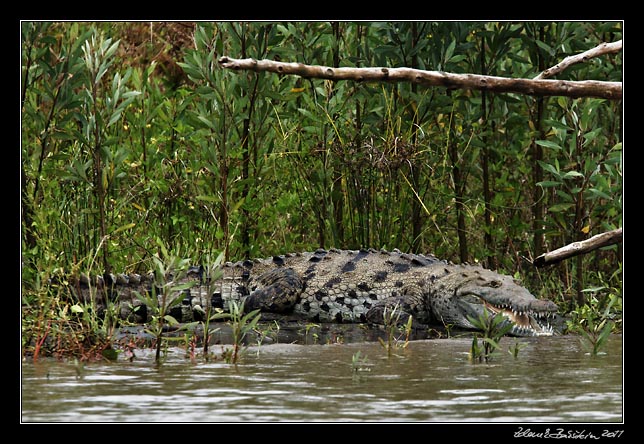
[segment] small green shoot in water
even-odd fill
[[[360,351],[358,351],[352,355],[352,373],[354,381],[360,380],[361,376],[361,373],[368,372],[372,370],[368,365],[366,356],[362,356]]]
[[[384,328],[386,333],[386,341],[381,338],[378,338],[379,342],[387,352],[388,357],[390,358],[395,348],[406,348],[409,344],[409,339],[411,334],[413,322],[413,317],[409,315],[404,326],[399,327],[403,312],[398,303],[392,307],[385,307],[383,313]],[[401,330],[405,338],[401,344],[401,336],[396,336],[397,331]]]
[[[470,360],[473,362],[482,362],[484,359],[486,363],[491,359],[494,353],[499,347],[499,343],[502,337],[511,331],[513,324],[507,321],[501,312],[491,317],[486,310],[478,318],[468,317],[473,326],[482,332],[479,332],[474,335],[470,351]],[[482,339],[482,345],[479,345],[478,338]]]
[[[242,353],[245,349],[244,345],[244,340],[247,334],[255,329],[257,324],[261,317],[261,314],[259,309],[244,314],[244,303],[239,304],[235,301],[230,301],[229,306],[229,312],[219,312],[214,314],[210,320],[223,319],[229,319],[229,323],[232,329],[232,350],[228,353],[224,353],[224,357],[227,363],[237,364],[240,358]]]
[[[137,297],[152,310],[152,320],[146,331],[155,337],[156,345],[155,364],[159,365],[161,361],[161,353],[162,347],[167,347],[167,341],[163,334],[166,325],[178,326],[179,322],[170,314],[171,309],[182,302],[184,298],[184,291],[195,285],[197,282],[181,283],[181,279],[186,276],[189,266],[189,261],[169,254],[162,242],[158,241],[164,259],[154,256],[154,275],[155,283],[150,294],[137,293]]]
[[[519,351],[526,346],[526,344],[516,341],[514,345],[514,346],[509,347],[508,352],[508,353],[516,359],[518,358]]]

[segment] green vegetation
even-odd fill
[[[412,316],[408,316],[403,326],[401,325],[402,321],[401,316],[403,312],[398,303],[394,307],[385,307],[383,311],[383,321],[386,339],[378,338],[379,342],[387,352],[388,357],[391,357],[395,348],[406,348],[408,345],[413,323],[413,319]],[[400,330],[403,334],[398,334]],[[402,341],[402,336],[404,336],[404,341]]]
[[[319,339],[319,335],[315,330],[312,334],[310,329],[314,329],[316,330],[320,328],[320,324],[312,323],[307,323],[304,328],[305,328],[305,343],[308,344],[309,338],[309,336],[311,336],[314,344],[318,344],[317,343]]]
[[[361,381],[362,374],[371,371],[368,361],[367,356],[363,356],[360,351],[358,351],[352,355],[352,362],[351,364],[353,381],[357,382]]]
[[[216,286],[219,280],[223,277],[223,273],[220,267],[223,260],[223,253],[220,253],[214,261],[207,257],[204,267],[204,277],[207,287],[207,294],[212,295],[215,291]],[[202,322],[203,336],[203,354],[206,360],[209,358],[209,346],[212,334],[219,330],[219,328],[211,328],[211,321],[215,313],[211,313],[212,307],[208,306],[204,314],[204,321]]]
[[[571,318],[568,322],[568,327],[570,331],[580,334],[582,339],[582,343],[590,352],[593,356],[598,354],[608,338],[610,334],[616,331],[621,331],[622,299],[620,294],[615,292],[616,289],[611,289],[607,295],[601,298],[597,298],[596,294],[601,293],[606,289],[602,287],[587,289],[584,292],[592,294],[587,302],[572,313]]]
[[[469,317],[470,322],[482,332],[474,334],[469,356],[472,362],[488,362],[500,346],[499,344],[502,337],[509,333],[513,326],[513,324],[506,322],[506,318],[502,313],[498,313],[493,316],[488,315],[487,310],[477,318]],[[516,357],[519,349],[517,344],[511,353]],[[480,338],[483,345],[479,345],[478,339]]]
[[[620,22],[469,22],[129,23],[22,22],[21,195],[22,328],[24,353],[38,355],[55,352],[92,359],[111,347],[114,322],[48,284],[53,277],[110,272],[157,272],[161,241],[173,255],[197,265],[223,254],[222,261],[324,247],[369,247],[433,253],[452,262],[474,262],[520,276],[534,294],[554,300],[577,321],[589,319],[583,308],[598,309],[588,298],[616,299],[608,308],[610,317],[621,316],[621,246],[613,246],[537,271],[524,259],[622,225],[622,103],[588,98],[539,97],[439,88],[403,83],[336,82],[220,68],[216,60],[223,55],[334,66],[403,67],[528,78],[574,54],[623,38]],[[571,66],[558,79],[622,81],[622,54],[610,54]],[[169,320],[160,306],[153,332]],[[622,328],[618,318],[611,329]]]
[[[259,310],[254,310],[247,313],[244,312],[243,303],[239,304],[235,301],[230,301],[229,312],[220,311],[212,316],[210,320],[223,319],[228,319],[231,326],[232,336],[232,348],[225,350],[224,355],[226,362],[234,364],[238,363],[245,348],[244,341],[248,333],[255,330],[260,319],[261,315]]]
[[[519,343],[521,342],[516,341],[514,345],[508,348],[508,352],[514,359],[518,358],[519,352],[526,345],[523,343]]]
[[[188,260],[168,255],[166,248],[161,243],[160,247],[164,254],[163,260],[157,256],[153,257],[154,265],[154,276],[155,280],[150,294],[138,294],[137,296],[151,311],[151,320],[146,331],[154,337],[156,346],[155,363],[160,364],[162,345],[169,338],[164,338],[163,333],[166,325],[177,327],[180,323],[170,314],[171,308],[181,304],[185,295],[184,291],[194,286],[195,282],[179,283],[186,275],[190,265]]]

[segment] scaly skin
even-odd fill
[[[371,250],[319,250],[264,259],[224,264],[222,279],[209,283],[200,267],[192,267],[184,281],[194,281],[195,285],[188,290],[170,295],[170,299],[181,297],[182,303],[173,309],[172,313],[181,323],[202,319],[209,308],[227,308],[231,301],[244,302],[245,311],[258,309],[264,312],[293,315],[303,320],[317,322],[349,322],[384,323],[385,308],[397,306],[418,325],[444,325],[469,329],[475,329],[468,317],[478,318],[486,309],[490,315],[501,311],[514,326],[510,334],[518,336],[553,335],[551,324],[558,308],[552,301],[537,299],[511,277],[475,266],[450,264],[431,256]],[[145,323],[151,314],[149,309],[133,307],[142,305],[137,293],[149,293],[154,279],[150,276],[119,276],[97,282],[100,291],[91,291],[88,282],[75,282],[72,286],[80,299],[87,300],[93,295],[99,305],[106,297],[119,303],[121,317]]]

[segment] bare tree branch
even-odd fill
[[[554,264],[571,257],[587,253],[596,249],[622,242],[622,228],[602,233],[582,241],[572,243],[560,248],[539,256],[533,261],[533,265],[537,267],[541,267]]]
[[[579,54],[566,57],[564,60],[552,67],[545,70],[533,79],[537,80],[549,78],[563,71],[573,64],[584,62],[592,58],[607,54],[619,53],[622,49],[622,40],[610,43],[603,43],[589,50]]]
[[[300,63],[288,63],[269,60],[241,59],[233,59],[223,55],[219,60],[219,64],[224,68],[236,70],[251,70],[257,72],[271,72],[283,75],[297,75],[307,78],[317,78],[333,80],[351,80],[361,82],[410,82],[428,86],[439,86],[451,89],[462,89],[485,90],[497,93],[516,93],[539,96],[594,97],[620,101],[622,97],[622,82],[586,81],[572,81],[541,79],[519,79],[471,74],[458,74],[436,71],[421,70],[403,67],[399,68],[374,67],[364,68],[342,67],[338,68],[316,65],[307,65]]]

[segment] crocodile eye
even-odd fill
[[[494,280],[489,282],[489,286],[493,288],[498,288],[502,286],[502,284],[501,282],[497,280]]]
[[[472,304],[483,304],[483,301],[478,297],[474,295],[466,295],[461,299],[465,302]]]

